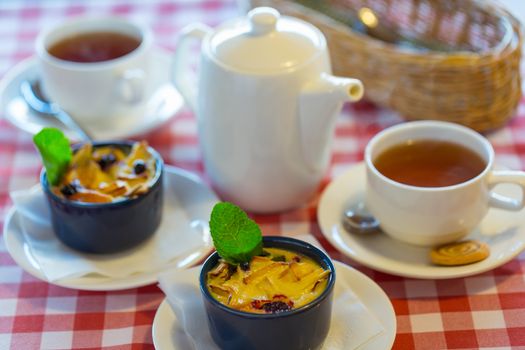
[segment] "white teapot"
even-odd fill
[[[282,16],[274,8],[262,7],[251,10],[246,17],[227,22],[213,30],[201,24],[184,28],[175,54],[173,82],[197,116],[199,139],[206,171],[214,187],[222,198],[236,204],[249,211],[266,213],[291,209],[305,202],[317,188],[329,164],[331,143],[336,119],[344,101],[358,101],[363,96],[363,86],[359,80],[332,76],[326,41],[322,33],[313,25],[295,18]],[[192,76],[188,63],[191,38],[202,39],[198,84]]]

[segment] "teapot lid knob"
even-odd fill
[[[251,33],[255,35],[264,35],[269,33],[275,30],[277,22],[280,16],[280,14],[276,9],[268,7],[259,7],[252,10],[248,13],[248,17],[251,24]]]

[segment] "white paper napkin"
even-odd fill
[[[331,325],[329,333],[323,346],[323,350],[346,350],[357,349],[384,332],[384,327],[351,290],[351,282],[344,279],[343,275],[339,274],[335,285]],[[185,334],[195,350],[214,350],[218,349],[211,337],[207,325],[207,318],[198,284],[198,279],[200,267],[196,267],[191,269],[182,271],[170,271],[162,273],[159,277],[159,283],[160,287],[166,295],[168,302],[173,310],[183,330],[180,334]]]
[[[122,253],[101,255],[84,254],[71,249],[62,244],[56,237],[52,229],[48,204],[40,185],[35,186],[28,190],[16,191],[10,194],[16,209],[20,216],[20,222],[24,237],[30,248],[32,254],[48,281],[55,281],[91,275],[113,278],[121,278],[143,272],[159,270],[169,264],[182,264],[196,254],[200,254],[203,250],[210,251],[209,233],[199,227],[192,227],[192,222],[177,197],[176,190],[166,185],[167,175],[165,181],[164,205],[162,222],[153,237],[136,248]]]

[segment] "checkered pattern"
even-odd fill
[[[525,254],[492,271],[467,278],[437,281],[408,279],[381,273],[359,265],[337,252],[324,238],[317,223],[316,212],[319,195],[330,179],[339,175],[351,164],[362,160],[364,146],[374,134],[385,127],[402,121],[395,115],[364,102],[345,108],[338,120],[331,167],[317,196],[302,208],[280,215],[254,217],[266,234],[298,234],[308,232],[317,238],[332,257],[354,266],[375,280],[388,294],[396,311],[398,326],[394,349],[457,349],[462,348],[525,349]],[[11,258],[0,240],[0,349],[92,349],[96,348],[119,349],[152,349],[151,326],[156,309],[164,297],[155,285],[118,292],[88,292],[65,289],[37,280],[21,270]],[[118,14],[147,24],[155,30],[157,45],[171,50],[175,48],[177,30],[187,23],[201,21],[213,26],[236,14],[236,4],[231,1],[202,0],[168,1],[161,0],[93,1],[88,2],[56,0],[18,1],[0,1],[0,76],[19,61],[32,55],[35,36],[45,26],[71,16],[83,14]],[[0,225],[4,223],[5,214],[11,205],[8,195],[10,190],[25,188],[35,183],[41,165],[29,135],[0,120]],[[198,173],[205,178],[196,136],[196,124],[192,113],[185,109],[163,127],[146,135],[136,136],[148,140],[163,156],[166,162]],[[488,136],[496,149],[498,162],[511,168],[525,169],[525,99],[516,116],[507,127]]]

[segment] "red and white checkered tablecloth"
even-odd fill
[[[494,270],[475,276],[451,280],[427,280],[409,279],[381,273],[360,265],[338,253],[323,236],[317,223],[316,212],[319,196],[328,182],[362,159],[365,144],[377,131],[400,121],[396,115],[366,103],[345,107],[339,118],[333,148],[332,165],[316,197],[303,207],[281,215],[254,216],[265,234],[272,235],[311,233],[333,257],[355,267],[376,281],[385,291],[394,305],[397,319],[397,332],[394,349],[463,349],[468,348],[525,349],[525,254]],[[156,285],[116,292],[89,292],[66,289],[36,279],[17,266],[0,239],[0,349],[152,349],[152,322],[157,308],[164,297]],[[176,32],[186,24],[199,20],[212,26],[238,14],[234,1],[200,0],[169,1],[165,0],[89,1],[0,1],[0,77],[18,62],[33,55],[34,38],[43,27],[71,16],[86,14],[96,15],[115,14],[148,24],[155,32],[157,45],[172,51],[176,47]],[[8,195],[11,190],[26,188],[37,182],[41,163],[31,141],[31,135],[12,126],[4,119],[0,119],[0,225],[4,224],[6,212],[12,206]],[[161,153],[166,162],[195,172],[206,179],[197,142],[195,118],[191,112],[184,109],[163,127],[135,138],[145,138]],[[488,135],[496,150],[498,163],[516,169],[525,169],[525,100],[523,100],[517,115],[506,127]]]

